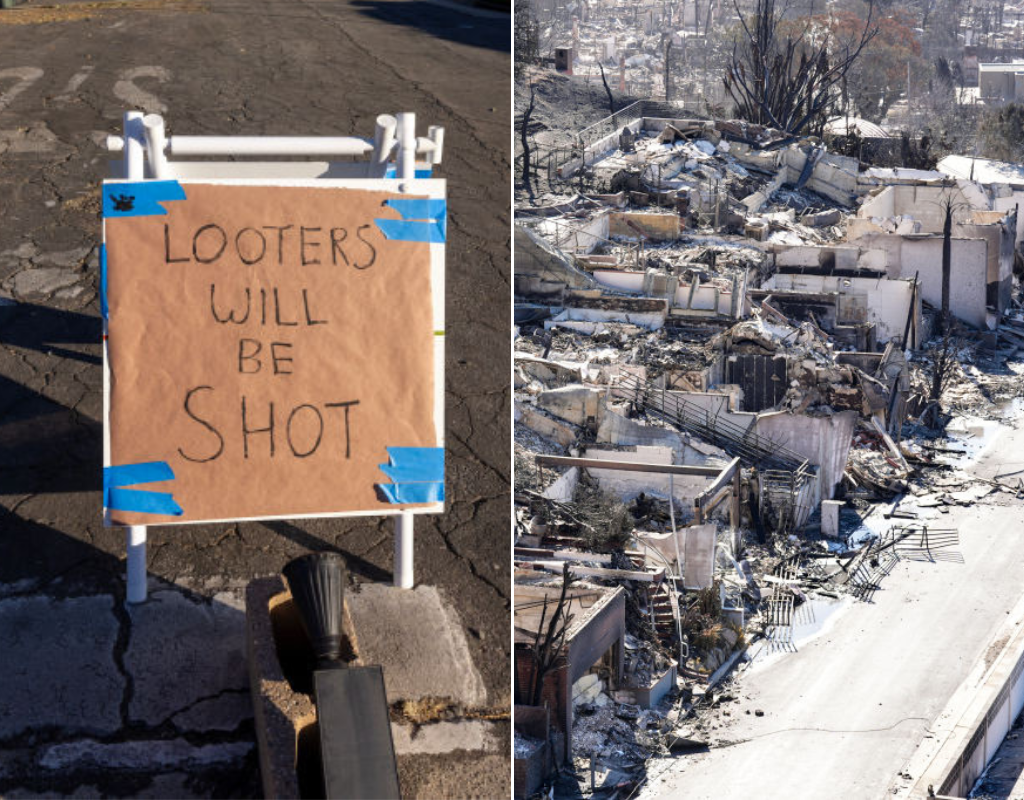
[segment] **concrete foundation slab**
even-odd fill
[[[60,600],[37,596],[0,600],[0,658],[4,687],[0,703],[0,738],[8,738],[35,728],[59,725],[63,730],[102,734],[115,732],[121,725],[119,710],[124,683],[114,659],[119,624],[113,612],[113,598],[106,596],[79,597]]]
[[[364,584],[346,595],[353,622],[360,660],[367,665],[379,664],[384,668],[385,684],[389,703],[428,698],[443,698],[466,707],[485,705],[486,699],[484,684],[472,660],[462,628],[453,610],[443,601],[436,587],[422,586],[410,591],[381,584]]]
[[[249,691],[245,690],[230,690],[218,696],[200,701],[183,711],[173,716],[171,721],[179,730],[198,731],[234,731],[245,722],[253,718],[253,706]]]
[[[225,691],[247,689],[248,679],[245,652],[245,614],[224,602],[195,602],[178,592],[156,591],[146,603],[132,609],[132,626],[130,642],[124,658],[125,667],[134,678],[134,692],[129,708],[130,719],[155,725],[207,698],[212,698]],[[220,713],[224,710],[214,706],[211,713]],[[168,663],[174,665],[173,671],[167,668]]]
[[[195,746],[183,739],[173,740],[135,741],[105,744],[94,740],[85,740],[54,745],[46,749],[39,761],[39,765],[44,769],[69,771],[78,768],[102,767],[107,769],[140,771],[174,767],[179,765],[200,766],[230,762],[242,758],[253,748],[253,744],[248,742],[219,743]]]

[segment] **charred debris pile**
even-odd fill
[[[563,191],[517,208],[515,238],[515,590],[517,787],[556,766],[575,763],[581,781],[617,788],[636,784],[650,754],[705,746],[711,733],[704,710],[731,694],[729,673],[755,650],[796,651],[795,629],[823,603],[868,602],[899,559],[956,559],[959,532],[942,520],[947,509],[1024,493],[1021,476],[982,480],[967,473],[959,459],[1022,391],[1017,352],[1024,344],[1024,320],[1017,295],[1023,229],[1004,199],[1014,190],[934,172],[876,168],[828,153],[823,144],[736,122],[641,117],[621,124],[557,171]],[[943,295],[943,245],[953,253],[947,268],[956,291]],[[581,171],[604,185],[602,192],[578,191]]]

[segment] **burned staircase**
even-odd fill
[[[799,498],[808,482],[814,478],[815,470],[802,456],[755,432],[730,421],[723,415],[713,413],[672,393],[641,380],[634,375],[621,375],[613,388],[614,395],[630,401],[638,412],[643,412],[669,423],[679,430],[718,447],[731,456],[739,458],[744,467],[758,469],[761,486],[759,512],[764,526],[779,536],[791,532],[800,518]]]
[[[648,589],[648,605],[655,632],[661,644],[669,651],[675,651],[678,639],[677,612],[674,607],[670,589],[666,581],[651,585]]]

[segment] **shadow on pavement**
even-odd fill
[[[100,491],[102,483],[102,432],[100,424],[0,374],[0,490],[5,494],[25,494]]]
[[[102,323],[98,317],[28,304],[0,306],[0,344],[7,346],[1,354],[7,374],[21,375],[31,371],[32,382],[46,387],[47,396],[25,384],[0,374],[0,490],[5,494],[23,494],[98,491],[101,487],[102,449],[102,431],[99,422],[73,410],[91,390],[87,384],[57,373],[56,367],[40,367],[46,358],[56,357],[88,365],[84,372],[97,370],[102,360],[99,355],[72,348],[76,345],[96,348],[101,339]],[[18,350],[39,352],[44,358],[30,361]],[[93,384],[99,381],[97,372],[92,374]]]
[[[329,543],[320,538],[309,533],[286,521],[278,520],[264,522],[268,529],[310,552],[317,552],[321,551],[338,553],[344,558],[348,571],[370,581],[390,583],[393,577],[391,573],[362,558]]]
[[[37,305],[19,303],[15,305],[0,306],[0,343],[33,350],[68,359],[98,365],[102,363],[102,357],[59,346],[71,344],[96,345],[101,341],[103,320],[99,317]]]
[[[509,25],[509,19],[504,17],[486,18],[472,15],[468,6],[466,12],[420,0],[409,0],[405,2],[395,2],[391,0],[356,0],[351,5],[367,16],[382,22],[416,28],[438,38],[445,39],[466,45],[501,51],[509,51],[511,41]]]

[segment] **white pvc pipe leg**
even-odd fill
[[[411,589],[414,584],[413,557],[414,549],[414,514],[408,511],[404,511],[395,517],[395,546],[394,569],[394,586],[398,588]]]
[[[159,114],[147,114],[142,120],[145,142],[147,159],[152,177],[159,179],[166,179],[170,177],[170,171],[165,153],[166,147],[166,138],[164,120]]]
[[[127,590],[126,594],[128,603],[140,603],[145,602],[147,595],[147,579],[146,544],[147,530],[146,526],[130,526],[128,530],[127,543]]]
[[[126,598],[128,603],[143,603],[147,595],[146,572],[146,526],[130,526],[127,531],[127,553]],[[124,177],[130,180],[143,180],[145,176],[145,129],[143,123],[143,113],[135,111],[124,113]]]
[[[413,179],[415,175],[415,164],[417,144],[415,133],[415,114],[411,112],[403,112],[396,115],[398,127],[398,138],[399,148],[397,168],[397,178],[402,179]]]

